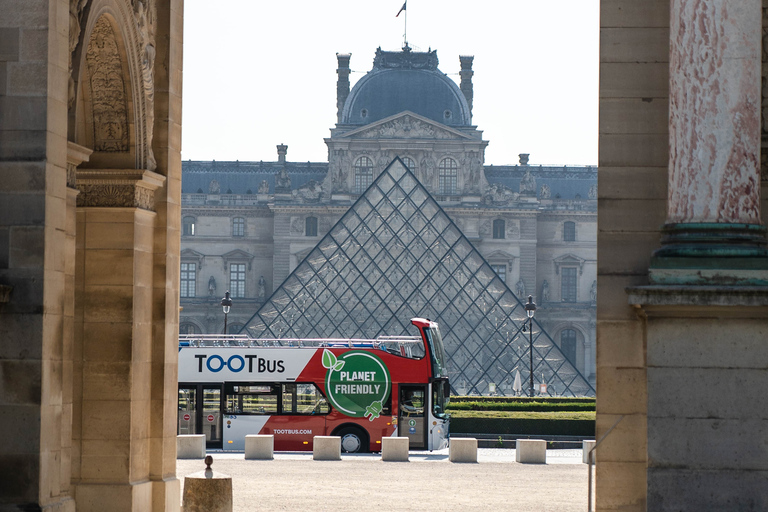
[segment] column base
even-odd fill
[[[650,284],[655,285],[757,286],[768,286],[768,248],[766,248],[766,226],[749,224],[703,223],[677,223],[665,225],[662,230],[662,247],[653,253],[649,271]]]

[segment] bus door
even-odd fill
[[[206,448],[222,448],[222,392],[221,385],[199,384],[179,384],[178,420],[178,434],[206,434]]]
[[[410,449],[426,449],[426,440],[427,424],[425,415],[427,402],[426,385],[421,385],[399,384],[398,426],[399,430],[399,436],[409,438],[409,445]]]

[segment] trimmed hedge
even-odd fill
[[[450,404],[458,403],[471,402],[486,403],[490,402],[511,403],[548,403],[555,404],[562,403],[585,404],[591,404],[594,408],[595,402],[595,397],[510,397],[500,396],[450,396]]]
[[[544,412],[567,411],[577,412],[578,411],[595,411],[595,402],[552,402],[530,401],[523,402],[515,401],[465,401],[455,402],[451,401],[446,408],[447,412],[454,411],[465,411],[469,410],[480,411],[523,411]]]
[[[496,418],[450,418],[450,433],[455,433],[504,435],[509,434],[532,435],[595,436],[595,420],[540,419]]]

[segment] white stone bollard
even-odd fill
[[[274,435],[245,435],[245,459],[268,460],[272,460],[274,457]]]
[[[341,460],[341,436],[314,436],[313,441],[313,460]]]
[[[177,459],[203,459],[206,455],[206,436],[203,434],[199,434],[195,435],[177,435]]]
[[[529,439],[525,440],[519,438],[516,442],[516,462],[523,463],[546,463],[546,441],[542,440]]]
[[[476,438],[450,438],[449,449],[449,459],[451,462],[472,463],[477,463],[477,451],[478,443]]]
[[[588,460],[590,449],[591,451],[594,447],[597,441],[593,440],[585,440],[582,442],[583,456],[583,463],[588,464],[589,462],[589,458]],[[596,451],[592,451],[592,463],[594,464],[596,460]]]
[[[382,442],[381,461],[392,461],[409,462],[409,438],[405,437],[383,437]]]

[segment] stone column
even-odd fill
[[[670,28],[669,137],[670,145],[667,222],[663,230],[662,247],[653,254],[649,275],[651,286],[629,287],[629,301],[643,323],[642,336],[646,385],[647,448],[646,452],[647,510],[662,511],[757,510],[768,500],[765,439],[768,425],[761,403],[767,383],[765,334],[768,324],[768,254],[765,248],[765,230],[760,221],[760,150],[761,2],[757,0],[671,0]],[[600,343],[610,330],[603,323]],[[621,335],[632,335],[626,328]]]
[[[73,464],[77,510],[81,512],[106,510],[123,511],[153,510],[150,465],[153,448],[150,427],[154,415],[162,413],[152,406],[153,321],[156,314],[154,287],[155,266],[154,247],[157,219],[154,200],[155,190],[163,185],[165,178],[154,172],[130,169],[90,169],[77,171],[78,203],[76,290],[77,330],[75,381],[76,405],[73,435],[78,455]]]
[[[651,267],[651,281],[657,284],[714,284],[721,283],[768,284],[765,262],[753,260],[768,256],[765,246],[765,229],[760,220],[760,160],[761,44],[762,36],[760,0],[672,0],[670,27],[670,94],[669,117],[670,145],[667,222],[663,230],[662,249],[656,252]],[[722,269],[732,270],[724,278]]]

